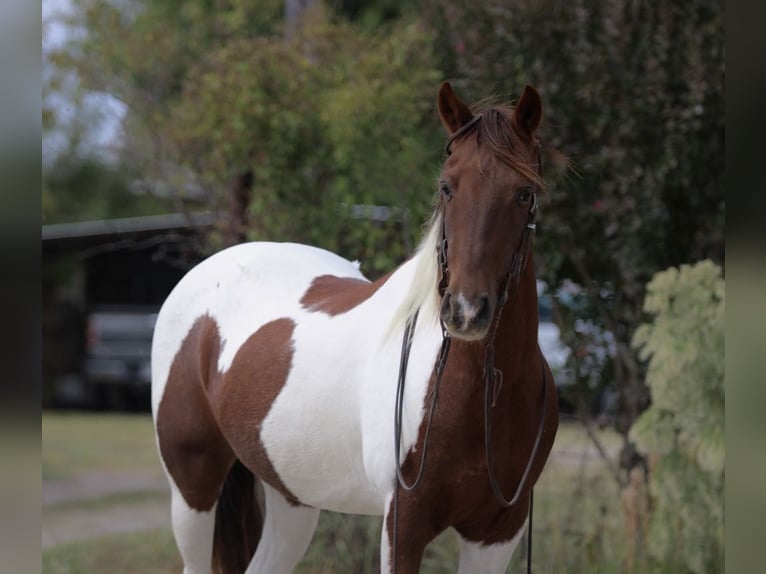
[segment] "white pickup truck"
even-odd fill
[[[158,310],[152,307],[136,306],[103,306],[92,309],[87,318],[86,346],[83,370],[84,379],[90,395],[94,397],[98,405],[112,409],[123,409],[133,405],[140,406],[144,403],[148,409],[151,377],[150,372],[150,357],[151,343]]]

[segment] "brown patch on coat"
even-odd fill
[[[183,342],[172,363],[164,393],[157,412],[157,430],[160,453],[170,474],[188,505],[198,511],[209,511],[217,500],[228,472],[237,457],[254,474],[282,493],[290,503],[301,504],[286,487],[275,470],[260,439],[261,425],[274,400],[283,387],[292,364],[292,335],[295,325],[290,319],[279,319],[266,324],[248,338],[236,354],[231,366],[225,374],[216,369],[222,345],[217,324],[213,318],[205,315],[196,320]]]
[[[372,297],[394,272],[392,271],[374,282],[348,277],[340,277],[332,275],[323,275],[315,278],[308,289],[300,300],[301,305],[309,311],[325,313],[330,316],[335,316],[349,311]]]
[[[293,351],[292,337],[296,325],[291,319],[281,318],[265,324],[247,339],[237,352],[229,369],[222,378],[216,380],[210,389],[210,399],[222,430],[240,460],[258,477],[282,493],[289,502],[296,505],[301,504],[297,497],[286,487],[271,463],[260,436],[262,424],[272,405],[285,384],[292,365]]]
[[[434,419],[425,471],[420,485],[412,491],[399,490],[397,571],[406,574],[418,572],[423,550],[428,543],[447,527],[453,526],[468,541],[490,544],[509,541],[522,528],[528,515],[529,491],[540,475],[551,450],[558,425],[558,410],[555,383],[546,363],[547,404],[545,424],[540,446],[523,493],[515,506],[504,509],[495,497],[489,482],[484,449],[484,384],[482,376],[485,342],[464,342],[454,338],[440,388],[439,402]],[[531,264],[522,282],[526,283],[506,304],[496,339],[496,363],[504,375],[504,383],[492,413],[492,441],[496,466],[495,473],[505,498],[513,496],[530,454],[540,421],[543,377],[534,324],[537,307],[535,283]],[[426,424],[424,415],[415,447],[408,453],[402,467],[408,483],[413,480],[420,464]],[[393,537],[393,512],[389,510],[386,524],[389,540]],[[429,388],[435,383],[432,376]]]
[[[225,478],[236,457],[222,433],[210,406],[205,391],[209,380],[217,376],[216,363],[220,350],[221,342],[216,322],[210,316],[202,316],[196,320],[183,342],[172,363],[157,414],[157,433],[160,453],[167,469],[188,505],[197,511],[209,511],[217,500]]]

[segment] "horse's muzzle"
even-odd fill
[[[488,294],[481,294],[471,297],[466,297],[461,293],[456,295],[448,290],[443,296],[440,314],[442,321],[450,334],[456,338],[466,340],[478,340],[485,337],[489,329],[495,306]]]

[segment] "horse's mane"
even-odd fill
[[[415,251],[412,258],[416,261],[413,280],[409,288],[392,319],[388,331],[389,335],[401,328],[414,314],[417,310],[430,304],[434,311],[438,311],[438,300],[437,283],[439,279],[439,270],[437,252],[438,243],[441,239],[441,210],[437,207],[434,212],[419,245]],[[421,319],[426,319],[425,313]],[[434,320],[438,316],[434,314]]]

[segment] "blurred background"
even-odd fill
[[[539,133],[548,148],[569,157],[572,165],[562,169],[550,153],[536,243],[542,347],[555,372],[564,420],[549,465],[536,491],[534,565],[537,572],[723,572],[724,364],[724,80],[723,3],[718,1],[342,0],[43,0],[43,187],[42,191],[43,451],[43,566],[49,572],[115,571],[114,556],[125,557],[121,572],[169,572],[181,568],[170,535],[166,488],[157,462],[148,410],[148,351],[156,312],[173,285],[196,262],[227,245],[248,240],[287,240],[315,244],[359,261],[368,277],[375,278],[404,260],[416,244],[431,210],[445,137],[434,106],[438,83],[448,78],[462,99],[514,101],[528,82],[544,97],[544,120]],[[375,572],[380,521],[329,514],[323,521],[300,572]],[[447,535],[430,547],[423,571],[454,571],[456,545]],[[509,571],[521,568],[523,551],[519,550]]]

